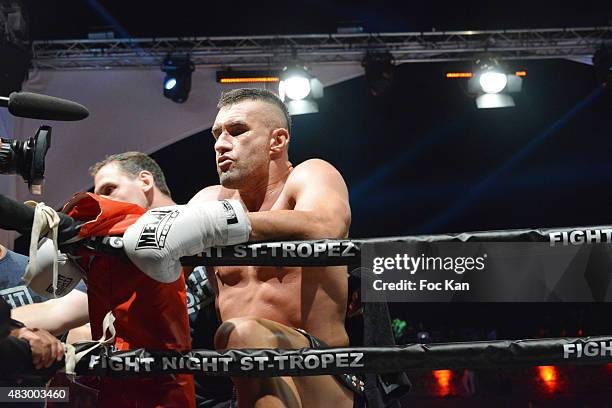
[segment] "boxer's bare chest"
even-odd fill
[[[348,344],[343,326],[346,304],[347,288],[346,267],[285,267],[280,265],[269,267],[246,266],[240,267],[214,267],[217,290],[217,305],[222,320],[245,316],[258,316],[284,324],[290,327],[301,327],[325,340],[330,344]],[[291,210],[295,209],[295,199],[283,189],[273,202],[264,203],[259,211]],[[222,198],[240,198],[235,196]]]
[[[295,268],[283,267],[279,265],[278,267],[237,266],[219,267],[215,267],[215,273],[219,286],[219,290],[229,287],[236,286],[243,287],[249,284],[256,284],[259,282],[265,282],[272,283],[271,280],[284,281],[290,275],[294,275],[300,272],[302,268]],[[273,199],[263,203],[259,209],[261,211],[290,210],[294,209],[294,202],[283,186],[274,196]],[[240,199],[239,195],[235,194],[231,198],[236,199]]]

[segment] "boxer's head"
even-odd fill
[[[136,204],[146,208],[152,206],[155,191],[170,197],[170,192],[166,183],[165,176],[158,164],[148,156],[139,152],[127,152],[109,156],[105,159],[90,168],[90,173],[94,178],[94,193],[114,200]]]
[[[217,169],[221,183],[224,187],[234,189],[243,189],[248,185],[252,186],[264,181],[269,177],[271,163],[283,164],[288,162],[288,156],[287,152],[289,140],[290,119],[286,106],[276,95],[269,91],[261,89],[236,89],[223,94],[218,104],[219,111],[212,128],[212,132],[216,141],[215,146]]]

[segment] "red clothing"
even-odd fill
[[[151,278],[131,263],[121,258],[104,255],[84,248],[78,250],[76,255],[81,257],[79,262],[86,272],[88,291],[90,320],[93,340],[102,337],[102,321],[109,310],[115,317],[116,336],[114,346],[120,350],[143,348],[151,350],[191,350],[191,343],[186,302],[186,293],[184,275],[173,283],[161,283]],[[98,406],[119,407],[196,407],[192,375],[158,375],[147,377],[123,379],[102,378]],[[88,193],[79,193],[64,207],[64,211],[77,220],[89,221],[80,228],[79,236],[86,237],[120,235],[144,213],[145,209],[133,204],[119,202]]]

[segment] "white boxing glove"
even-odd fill
[[[198,255],[206,249],[212,247],[232,245],[247,242],[251,232],[251,226],[245,210],[238,200],[222,200],[196,203],[188,206],[180,205],[156,208],[148,211],[126,230],[123,237],[123,245],[128,258],[142,271],[155,280],[167,283],[176,281],[181,273],[180,257]]]
[[[53,288],[53,266],[55,249],[52,240],[47,238],[43,238],[39,241],[36,258],[35,269],[30,262],[22,279],[30,289],[41,296],[51,298],[64,296],[77,286],[83,277],[81,269],[63,253],[58,252],[58,267],[57,290],[54,297]]]

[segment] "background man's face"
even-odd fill
[[[266,120],[269,114],[269,104],[258,101],[243,101],[220,109],[213,125],[213,134],[216,140],[215,147],[217,171],[219,175],[220,184],[227,188],[238,189],[247,187],[247,183],[257,180],[263,176],[267,175],[269,163],[269,147],[271,130],[269,124]]]
[[[94,192],[104,197],[118,201],[136,204],[144,208],[148,208],[148,202],[144,191],[142,182],[138,178],[124,172],[117,163],[112,162],[99,169],[94,178]]]

